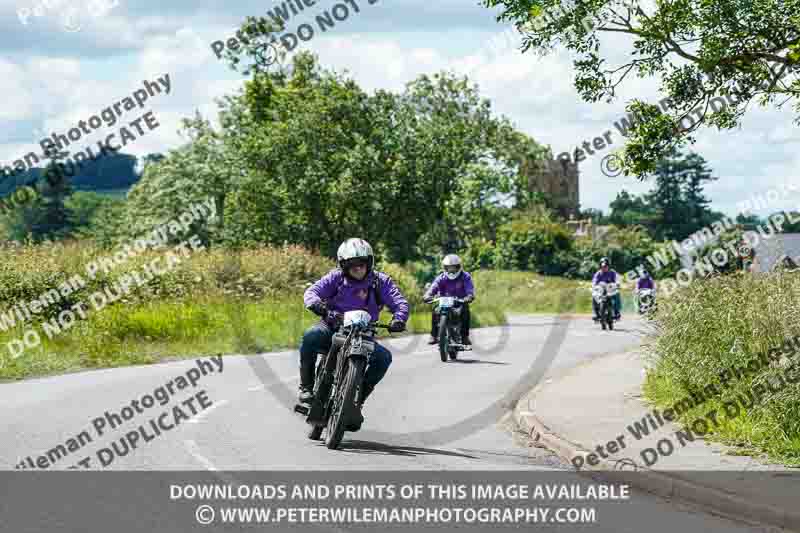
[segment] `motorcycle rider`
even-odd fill
[[[647,289],[651,289],[655,293],[656,286],[654,279],[650,275],[648,271],[644,269],[640,271],[640,275],[636,282],[635,290],[637,299],[636,305],[639,305],[638,299],[641,290]]]
[[[438,275],[424,294],[423,299],[424,303],[431,303],[435,296],[449,296],[464,299],[461,315],[461,332],[464,345],[471,346],[469,335],[470,318],[469,303],[475,300],[473,281],[470,274],[463,270],[461,261],[458,255],[448,254],[442,261],[442,272]],[[437,308],[432,310],[432,320],[431,333],[428,344],[436,344],[438,324],[440,319]]]
[[[600,282],[619,284],[619,276],[617,272],[610,269],[610,261],[606,256],[600,259],[600,269],[594,275],[592,281],[592,289]],[[620,312],[620,296],[618,291],[612,298],[612,303],[615,315],[613,320],[620,320],[621,317]],[[592,298],[592,304],[595,320],[599,320],[599,309],[594,298]]]
[[[647,270],[642,270],[638,279],[636,283],[636,290],[637,292],[642,289],[651,289],[655,292],[655,283],[653,279]]]
[[[409,315],[409,305],[392,279],[385,273],[374,271],[374,256],[372,248],[367,241],[352,237],[341,244],[337,254],[339,268],[332,270],[305,291],[304,304],[306,308],[321,317],[320,321],[305,331],[300,346],[300,383],[299,402],[308,404],[312,401],[317,355],[319,351],[327,352],[330,348],[333,335],[341,324],[345,311],[362,310],[369,312],[373,321],[377,321],[384,303],[394,315],[389,327],[390,332],[404,332]],[[365,373],[360,396],[356,402],[357,412],[352,423],[348,425],[347,431],[358,431],[363,423],[362,409],[364,402],[385,375],[392,361],[392,353],[376,342],[375,348]]]

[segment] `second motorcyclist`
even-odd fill
[[[594,275],[592,281],[592,289],[599,283],[604,282],[608,284],[613,283],[619,285],[619,277],[618,273],[610,268],[610,262],[607,257],[603,257],[600,262],[600,269]],[[612,298],[612,302],[614,313],[614,320],[621,320],[620,310],[621,304],[619,291]],[[595,320],[599,320],[599,309],[595,300],[592,297],[592,306]]]
[[[471,346],[469,335],[470,316],[469,303],[475,300],[473,281],[470,274],[463,270],[461,261],[458,255],[448,254],[442,261],[442,272],[437,276],[423,296],[423,301],[430,304],[436,296],[448,296],[465,299],[461,313],[461,333],[464,345]],[[432,317],[431,335],[428,344],[436,344],[438,336],[437,332],[439,320],[437,309],[433,309]]]

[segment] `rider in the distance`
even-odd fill
[[[619,284],[619,277],[618,273],[610,268],[610,263],[608,257],[603,257],[600,262],[600,270],[595,273],[592,282],[592,289],[600,282]],[[612,298],[612,303],[615,315],[613,320],[618,320],[621,318],[620,313],[621,302],[619,292],[617,292]],[[595,319],[599,321],[599,309],[595,300],[592,297],[592,305]]]
[[[371,247],[365,240],[354,238],[343,242],[337,253],[339,268],[331,271],[306,290],[304,296],[305,307],[322,318],[304,333],[300,347],[300,386],[299,399],[301,403],[310,403],[313,393],[317,355],[318,351],[327,352],[330,348],[334,332],[339,326],[345,312],[356,310],[369,311],[373,321],[377,321],[384,303],[394,315],[388,331],[395,332],[404,331],[409,317],[409,305],[397,286],[389,276],[381,272],[374,271],[374,255]],[[392,361],[391,352],[376,342],[375,350],[370,359],[370,363],[366,370],[360,398],[356,400],[358,424],[348,426],[347,431],[358,431],[363,423],[362,407],[364,402],[385,375]]]
[[[647,270],[641,270],[639,276],[636,281],[635,289],[636,299],[636,304],[638,308],[639,302],[639,295],[641,290],[650,289],[654,294],[656,288],[654,279],[652,278]]]
[[[637,292],[644,289],[650,289],[655,291],[655,282],[647,270],[642,270],[639,277],[636,282],[636,290]]]
[[[443,272],[436,278],[423,296],[423,301],[430,304],[435,296],[448,296],[465,299],[461,314],[461,332],[464,345],[471,345],[469,334],[470,316],[469,303],[475,300],[473,281],[470,274],[463,270],[460,258],[453,253],[445,257],[442,262]],[[431,335],[428,344],[437,344],[437,332],[439,320],[437,309],[432,311],[432,320]]]

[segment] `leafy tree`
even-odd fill
[[[649,228],[655,227],[656,222],[656,213],[645,197],[632,195],[623,189],[618,193],[616,198],[609,205],[611,212],[606,220],[608,224],[620,226],[627,226],[642,225]]]
[[[56,240],[66,237],[72,231],[71,212],[65,202],[66,198],[72,194],[74,190],[70,181],[70,177],[61,172],[56,165],[58,161],[66,157],[67,153],[63,152],[55,155],[43,173],[44,178],[35,183],[40,195],[29,205],[22,207],[19,215],[12,224],[17,227],[12,231],[18,236],[24,233],[34,241],[51,240]]]
[[[613,100],[618,86],[629,76],[661,78],[661,93],[668,96],[668,113],[662,113],[657,106],[634,100],[627,108],[637,119],[624,153],[624,171],[642,178],[656,170],[658,161],[675,148],[695,139],[690,135],[704,124],[727,130],[738,126],[750,102],[759,97],[760,105],[777,104],[778,108],[793,99],[800,114],[800,0],[674,0],[660,1],[645,7],[627,0],[574,0],[566,4],[558,0],[482,0],[488,8],[503,7],[498,20],[513,21],[524,34],[523,49],[546,53],[560,45],[577,54],[575,86],[585,101]],[[628,61],[620,66],[607,65],[611,57],[618,57],[617,40],[613,49],[602,54],[600,37],[604,35],[629,35],[633,41]]]
[[[548,275],[562,275],[569,268],[567,259],[572,250],[574,238],[569,230],[557,221],[548,209],[538,208],[524,212],[517,212],[511,221],[499,228],[495,260],[497,268],[516,270],[529,270]]]
[[[245,85],[243,94],[221,102],[224,140],[244,169],[232,200],[238,206],[229,221],[231,242],[298,243],[332,256],[341,241],[356,234],[365,237],[391,262],[422,258],[426,252],[454,251],[464,246],[469,236],[492,237],[509,208],[502,203],[514,196],[522,147],[532,147],[530,140],[516,133],[508,121],[491,116],[490,105],[466,79],[446,74],[422,76],[410,83],[400,95],[381,90],[369,96],[353,80],[321,68],[315,56],[304,52],[294,57],[292,71],[258,72]]]
[[[78,191],[68,198],[67,205],[72,213],[73,235],[81,239],[89,239],[104,247],[111,247],[121,239],[126,232],[125,213],[126,200],[90,192],[82,192]]]
[[[231,154],[232,146],[224,141],[224,134],[213,130],[208,121],[197,113],[192,119],[184,119],[182,133],[187,136],[189,142],[163,157],[149,157],[141,179],[129,192],[126,205],[127,235],[131,237],[152,230],[156,225],[178,217],[188,209],[191,204],[204,201],[209,197],[214,198],[217,210],[216,221],[202,220],[193,222],[186,236],[196,234],[207,247],[215,234],[221,240],[221,232],[224,227],[226,200],[243,168]]]
[[[751,214],[747,215],[741,213],[736,217],[735,222],[742,227],[744,231],[752,231],[756,230],[759,226],[764,225],[762,219],[756,215]]]

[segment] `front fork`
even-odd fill
[[[338,354],[345,342],[346,337],[339,333],[335,333],[332,338],[331,347],[328,352],[324,357],[322,361],[318,362],[315,377],[314,393],[311,402],[310,406],[307,410],[307,417],[306,422],[311,425],[322,426],[326,425],[327,421],[326,410],[328,402],[335,384],[336,370],[336,364],[339,359]]]

